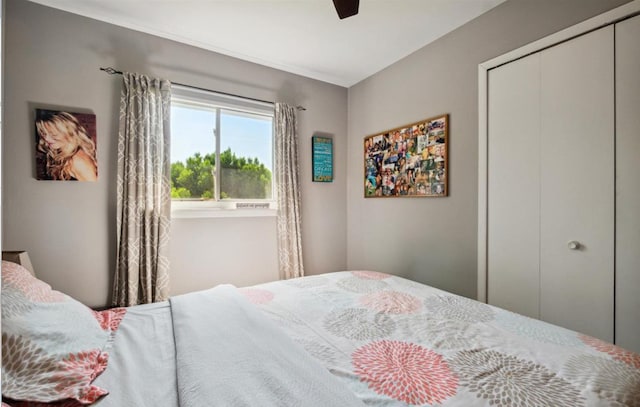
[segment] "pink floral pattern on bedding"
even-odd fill
[[[92,311],[94,316],[100,325],[101,328],[106,331],[115,331],[119,328],[120,323],[126,314],[126,308],[120,307],[102,311]]]
[[[360,303],[366,307],[370,308],[378,312],[394,314],[411,314],[416,312],[421,308],[422,304],[419,299],[409,294],[393,291],[384,291],[366,295],[360,298]]]
[[[456,394],[458,379],[452,372],[442,356],[417,344],[398,341],[383,340],[369,343],[357,349],[352,355],[352,361],[356,375],[378,393],[386,395],[394,399],[413,405],[442,403],[448,398]]]
[[[98,349],[94,349],[57,356],[52,355],[37,345],[35,341],[23,336],[2,333],[3,372],[8,372],[3,378],[3,392],[17,400],[53,401],[63,399],[73,399],[79,401],[82,405],[92,403],[108,392],[90,384],[107,366],[108,354]]]
[[[505,311],[479,302],[394,276],[377,272],[355,271],[333,273],[259,285],[251,288],[272,293],[271,300],[256,304],[271,319],[339,378],[368,405],[382,407],[438,405],[448,407],[507,406],[625,406],[640,407],[640,355],[572,331]]]
[[[354,276],[366,279],[380,280],[389,278],[392,276],[388,274],[372,271],[351,271],[351,272]]]
[[[239,291],[252,303],[257,305],[260,304],[265,304],[269,302],[273,299],[274,295],[273,293],[267,290],[262,289],[250,288],[240,288]]]
[[[2,266],[2,387],[3,397],[8,398],[14,407],[43,405],[53,402],[57,405],[71,406],[91,404],[108,392],[90,383],[106,368],[108,360],[108,350],[117,329],[126,312],[124,308],[96,312],[62,293],[52,290],[50,286],[34,277],[24,268],[16,264],[3,261]]]
[[[24,273],[20,266],[14,263],[8,262],[2,262],[2,283],[10,286],[21,293],[30,301],[42,303],[61,302],[65,300],[65,295],[57,291],[52,290],[48,284],[38,280],[29,273]]]
[[[635,353],[609,343],[587,335],[580,334],[579,337],[584,343],[599,351],[607,354],[617,360],[627,364],[637,369],[640,369],[640,354]]]

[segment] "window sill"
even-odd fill
[[[277,209],[243,209],[203,208],[192,208],[188,209],[182,208],[180,209],[172,209],[171,216],[174,219],[189,218],[209,218],[254,217],[273,217],[277,216]]]

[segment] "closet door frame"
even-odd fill
[[[545,49],[587,33],[630,17],[640,13],[640,0],[635,0],[612,10],[510,52],[482,63],[478,66],[479,112],[479,130],[478,193],[478,268],[477,295],[478,300],[487,303],[487,281],[488,199],[488,84],[489,70],[531,54]]]

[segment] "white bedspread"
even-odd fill
[[[127,406],[144,407],[178,407],[176,388],[175,354],[169,301],[158,303],[134,306],[129,308],[117,332],[106,371],[96,379],[95,384],[108,390],[109,394],[93,405],[99,407],[123,407]]]
[[[231,286],[220,286],[208,290],[170,298],[176,349],[178,393],[180,407],[225,406],[239,407],[244,406],[299,406],[312,407],[341,406],[364,406],[350,390],[270,321]]]

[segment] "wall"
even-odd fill
[[[348,269],[373,269],[406,277],[475,299],[477,275],[478,89],[478,64],[627,2],[627,0],[510,0],[349,89],[347,212]],[[363,199],[363,137],[443,113],[450,113],[449,190],[451,196],[444,198],[388,199]]]
[[[120,80],[97,70],[103,65],[163,77],[178,82],[252,97],[305,105],[308,110],[299,115],[302,192],[302,223],[305,264],[308,275],[348,268],[365,268],[394,273],[470,297],[476,296],[477,154],[477,64],[624,3],[628,0],[510,0],[350,89],[346,89],[44,7],[24,0],[13,0],[5,4],[5,81],[2,168],[2,229],[4,250],[28,249],[37,272],[45,281],[90,305],[104,305],[108,301],[115,258],[115,194],[117,115]],[[171,254],[173,294],[227,282],[245,285],[277,278],[274,218],[178,219],[173,221]],[[451,136],[449,197],[416,199],[363,199],[362,137],[442,113],[450,113]],[[100,178],[97,183],[47,182],[35,180],[33,110],[36,106],[62,108],[96,113],[98,122],[98,153]],[[310,136],[316,131],[335,135],[335,180],[332,184],[310,182]]]
[[[195,86],[257,98],[304,105],[308,110],[299,115],[300,176],[302,181],[302,229],[306,272],[310,274],[346,269],[346,177],[347,89],[328,84],[56,10],[22,0],[13,0],[6,4],[5,124],[2,157],[2,226],[4,250],[28,249],[37,274],[54,287],[94,307],[108,302],[115,261],[115,197],[117,117],[121,79],[99,71],[98,67],[113,66],[122,70],[140,72]],[[244,286],[278,278],[274,218],[252,218],[174,219],[171,232],[172,295],[226,282]],[[48,107],[97,114],[99,181],[95,183],[39,181],[35,180],[33,109],[37,107]],[[311,137],[315,131],[334,135],[336,178],[332,184],[311,182]]]

